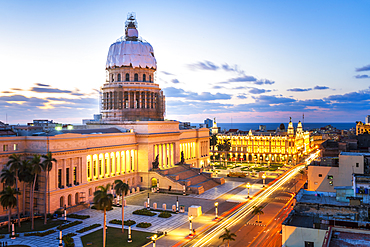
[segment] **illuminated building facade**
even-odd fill
[[[366,133],[370,133],[370,123],[362,123],[360,120],[358,123],[357,121],[356,128],[356,135],[358,135]]]
[[[4,168],[11,154],[18,154],[31,159],[34,154],[44,154],[50,151],[56,160],[50,172],[48,181],[50,190],[45,192],[45,178],[47,173],[43,172],[38,176],[37,189],[35,195],[35,213],[42,213],[44,209],[44,196],[46,192],[50,205],[47,211],[51,213],[65,205],[69,208],[79,207],[93,201],[93,194],[100,185],[113,184],[116,179],[122,180],[129,185],[130,189],[129,193],[136,193],[138,189],[151,187],[152,180],[160,181],[160,188],[183,192],[184,185],[179,182],[161,175],[156,169],[162,170],[173,167],[180,161],[182,151],[187,165],[198,168],[209,164],[209,132],[208,128],[190,129],[180,129],[178,121],[163,121],[164,111],[164,97],[158,85],[153,82],[156,66],[154,55],[147,61],[140,56],[144,51],[139,49],[142,45],[134,43],[131,56],[130,66],[112,66],[112,58],[118,57],[119,50],[109,50],[107,61],[107,67],[111,80],[103,86],[102,112],[103,118],[98,121],[87,122],[82,128],[68,129],[49,129],[43,131],[41,126],[37,136],[26,135],[20,136],[6,136],[0,137],[0,169]],[[130,14],[129,19],[130,24],[126,26],[126,42],[140,42],[134,40],[137,36],[136,27]],[[23,202],[23,195],[19,197],[20,212],[29,212],[29,188]],[[6,210],[0,206],[0,216],[6,215]],[[153,163],[158,156],[158,168],[153,167]],[[122,73],[125,79],[125,73],[129,75],[127,81],[122,82]],[[155,66],[141,66],[146,62],[151,63]],[[141,80],[136,80],[136,73],[140,74]],[[4,184],[0,184],[0,190],[4,189]],[[125,100],[126,91],[130,96]],[[23,188],[23,183],[19,183],[19,188]]]
[[[289,123],[287,132],[277,132],[273,134],[261,132],[255,134],[250,130],[248,134],[244,135],[240,134],[218,134],[218,143],[222,143],[226,140],[229,140],[231,144],[231,149],[227,152],[229,156],[229,160],[235,161],[262,162],[278,162],[295,161],[304,154],[308,153],[311,148],[310,137],[309,132],[303,132],[301,122],[299,122],[296,130],[294,130],[291,120]],[[216,156],[220,154],[224,156],[226,152],[219,152],[216,145],[214,151],[209,154]]]

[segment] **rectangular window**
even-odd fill
[[[359,163],[356,163],[356,167],[359,167]]]
[[[18,150],[18,144],[14,144],[13,147],[14,151]]]
[[[58,188],[61,188],[62,184],[62,169],[58,169]]]
[[[4,153],[6,151],[8,151],[8,145],[3,145],[3,149]]]
[[[73,169],[73,180],[75,186],[77,183],[77,170],[75,166]]]
[[[70,183],[69,178],[69,173],[70,171],[69,170],[71,169],[67,168],[66,169],[66,185],[69,186],[69,181]]]
[[[314,247],[314,242],[309,241],[305,241],[305,247]]]
[[[319,177],[322,177],[322,174],[318,174]]]
[[[87,164],[87,174],[88,178],[91,178],[91,174],[90,161],[88,161]]]
[[[143,177],[140,177],[141,182],[143,182]]]
[[[93,163],[93,169],[94,177],[98,176],[97,175],[96,164],[96,160],[94,160]]]

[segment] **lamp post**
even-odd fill
[[[157,193],[159,193],[159,179],[157,182]]]
[[[189,228],[189,235],[191,235],[193,233],[192,228],[192,222],[193,216],[189,216],[189,225],[190,223]]]
[[[265,183],[266,175],[265,172],[262,176],[263,182],[263,187],[265,187]]]
[[[67,214],[66,209],[66,205],[64,205],[64,221],[67,221]]]
[[[157,235],[152,236],[151,238],[153,242],[153,247],[157,246],[156,245],[156,243]]]
[[[183,195],[186,195],[186,188],[184,184],[183,187]]]
[[[218,217],[218,202],[216,202],[214,203],[215,207],[215,219],[219,218]]]
[[[147,205],[147,210],[150,210],[150,199],[149,194],[148,192]]]
[[[62,230],[60,227],[59,234],[59,247],[63,247],[62,238]],[[60,226],[62,226],[61,224]]]
[[[131,224],[128,229],[128,238],[127,242],[132,242],[131,233]]]
[[[12,226],[12,230],[11,239],[15,239],[16,238],[15,235],[14,221],[15,220],[11,220]]]
[[[248,197],[246,198],[250,198],[250,195],[249,195],[251,184],[248,182],[246,186],[248,190]]]
[[[177,195],[176,208],[176,213],[179,213],[179,204],[178,197]]]

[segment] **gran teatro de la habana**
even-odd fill
[[[106,62],[107,80],[101,87],[101,116],[98,120],[90,121],[83,125],[70,128],[55,128],[51,120],[38,127],[43,121],[36,121],[28,126],[15,126],[9,131],[4,123],[0,140],[0,164],[2,169],[8,161],[10,155],[14,153],[30,158],[35,154],[46,154],[48,149],[57,161],[53,166],[48,179],[49,189],[45,191],[45,171],[39,175],[34,201],[35,213],[42,213],[44,209],[44,193],[46,193],[51,206],[46,210],[51,213],[65,205],[69,208],[81,207],[92,202],[94,191],[101,185],[113,184],[116,179],[121,179],[130,186],[130,193],[156,186],[163,190],[182,191],[186,189],[186,193],[201,193],[205,190],[223,183],[223,179],[214,179],[211,175],[203,174],[201,168],[209,165],[209,128],[181,129],[178,121],[164,121],[165,97],[159,85],[154,81],[157,65],[152,46],[139,38],[135,16],[129,15],[125,27],[125,35],[110,46]],[[19,196],[20,212],[29,211],[30,205],[30,186],[26,185],[26,199],[23,203],[23,195]],[[4,216],[8,213],[0,206],[0,215]],[[175,165],[180,162],[182,154],[186,165]],[[195,181],[187,177],[200,176]],[[23,191],[23,182],[17,186]],[[0,190],[5,187],[1,183]]]

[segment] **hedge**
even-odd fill
[[[56,232],[55,230],[47,230],[49,231],[39,232],[25,233],[24,236],[36,236],[43,237]]]
[[[70,218],[81,219],[85,219],[90,218],[90,215],[83,215],[73,214],[69,214],[66,216]]]
[[[142,228],[147,228],[151,226],[153,224],[146,222],[143,222],[139,223],[135,226]]]
[[[124,221],[124,225],[127,226],[131,226],[135,224],[136,224],[136,222],[132,220],[126,220],[128,221]],[[109,223],[114,224],[122,225],[122,220],[114,219],[110,221],[109,222]]]
[[[73,222],[63,225],[57,227],[58,230],[63,230],[67,228],[75,226],[84,222],[80,221],[73,221]]]
[[[163,218],[168,218],[172,216],[172,214],[168,212],[162,212],[157,216]]]
[[[142,210],[137,210],[133,212],[133,214],[140,215],[150,216],[154,216],[157,214],[155,213],[154,213],[146,209],[140,209]]]

